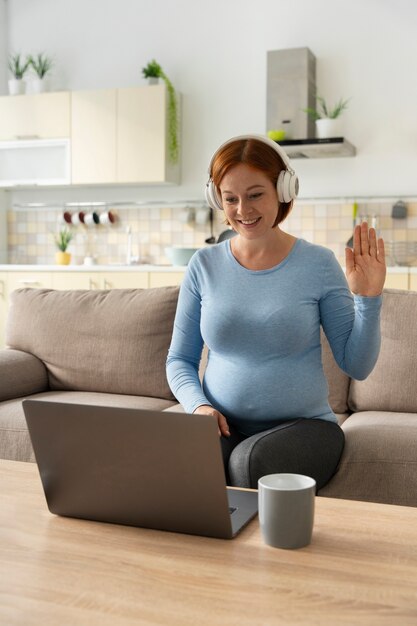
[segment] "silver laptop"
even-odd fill
[[[243,491],[227,488],[218,432],[217,421],[211,416],[123,408],[83,405],[30,399],[22,403],[49,510],[54,514],[85,519],[221,538],[232,538],[257,514],[257,491]]]

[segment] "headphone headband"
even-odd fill
[[[209,173],[209,180],[206,186],[205,194],[208,205],[212,208],[222,210],[223,208],[220,201],[214,184],[212,178],[212,165],[219,151],[235,141],[255,139],[271,147],[280,157],[284,164],[286,169],[281,171],[278,177],[277,184],[278,201],[287,203],[292,201],[297,197],[299,188],[298,178],[290,163],[289,157],[281,146],[268,137],[260,135],[240,135],[232,138],[223,143],[215,152],[210,161],[208,173]]]

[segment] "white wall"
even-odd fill
[[[374,195],[409,196],[417,194],[417,81],[414,77],[417,57],[417,3],[413,0],[223,0],[60,0],[8,0],[8,27],[9,51],[33,52],[44,51],[57,59],[52,86],[57,89],[78,89],[136,85],[142,83],[141,68],[149,59],[156,58],[183,96],[183,182],[179,188],[142,189],[138,188],[24,192],[12,192],[16,201],[94,198],[117,199],[201,197],[210,155],[222,141],[236,134],[266,132],[266,54],[268,50],[308,46],[317,57],[317,82],[319,92],[331,101],[351,97],[345,117],[346,137],[358,148],[356,158],[293,161],[301,181],[301,197],[370,196]]]

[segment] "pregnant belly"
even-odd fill
[[[211,403],[226,416],[238,422],[247,421],[290,419],[296,417],[317,417],[328,411],[327,396],[327,385],[321,365],[313,364],[307,358],[302,361],[293,362],[289,359],[275,363],[225,363],[211,358],[204,376],[204,390]]]

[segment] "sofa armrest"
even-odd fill
[[[0,350],[0,401],[8,400],[48,390],[48,378],[47,371],[43,362],[33,355],[22,351],[7,348]]]

